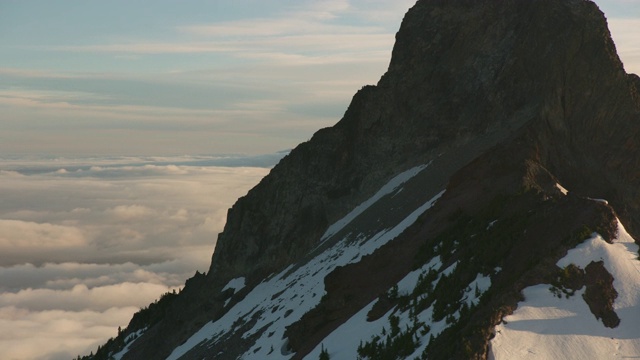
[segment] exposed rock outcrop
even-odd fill
[[[399,170],[430,160],[442,152],[464,152],[459,165],[449,170],[449,174],[491,146],[506,139],[527,124],[527,143],[536,143],[537,160],[575,191],[600,192],[603,197],[638,208],[637,193],[624,189],[640,180],[638,171],[624,171],[638,168],[640,157],[627,156],[629,151],[639,152],[635,143],[637,126],[630,127],[638,115],[638,102],[634,95],[636,78],[625,73],[616,53],[602,14],[593,3],[580,0],[571,1],[541,0],[527,2],[513,1],[420,1],[408,12],[398,33],[389,69],[377,85],[364,87],[354,98],[343,119],[334,127],[321,130],[308,142],[300,145],[254,189],[231,209],[225,230],[220,236],[208,276],[229,278],[256,271],[259,278],[287,265],[307,253],[330,224],[367,197],[387,179]],[[594,177],[587,182],[582,179],[586,171]]]
[[[584,299],[588,304],[591,311],[599,320],[600,318],[606,327],[614,328],[619,325],[620,319],[612,307],[618,294],[613,285],[614,278],[605,268],[602,261],[597,262],[592,262],[585,268],[586,276],[586,291],[584,295]]]

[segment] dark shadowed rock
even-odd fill
[[[586,276],[586,290],[583,296],[593,314],[599,319],[601,319],[604,325],[610,328],[614,328],[619,325],[620,319],[614,310],[613,305],[618,294],[613,285],[614,277],[605,269],[603,261],[592,262],[585,268]]]
[[[359,262],[336,270],[325,280],[327,295],[319,305],[289,327],[287,334],[296,357],[301,357],[333,330],[423,262],[432,247],[454,235],[468,238],[447,261],[470,264],[452,276],[452,281],[466,284],[475,274],[500,265],[505,270],[493,279],[492,291],[478,308],[440,335],[427,349],[430,358],[485,359],[493,327],[517,306],[523,287],[550,281],[557,270],[554,263],[581,240],[580,231],[586,224],[608,238],[614,237],[616,212],[630,231],[640,231],[640,89],[640,78],[625,73],[608,31],[605,18],[593,2],[581,0],[419,0],[406,15],[397,36],[389,67],[376,86],[364,86],[354,97],[344,116],[335,126],[321,130],[286,156],[260,183],[230,209],[224,231],[219,235],[209,272],[192,279],[146,334],[132,346],[125,359],[164,357],[208,321],[219,318],[234,304],[265,278],[307,258],[329,226],[373,194],[394,175],[417,165],[430,164],[430,174],[417,176],[399,197],[388,199],[370,212],[385,228],[445,188],[442,199],[401,236]],[[249,346],[231,333],[224,342],[202,345],[189,356],[207,356],[234,343],[231,359]],[[465,228],[484,227],[492,219],[504,219],[486,239],[460,230]],[[237,294],[219,291],[231,279],[242,276],[247,279],[247,287]],[[600,309],[610,309],[611,292],[606,289],[594,292],[594,299],[604,296]],[[391,308],[394,302],[382,296],[378,312]],[[615,320],[608,310],[597,315],[612,325]],[[608,199],[611,206],[589,201],[587,197]],[[555,187],[558,182],[571,191],[567,197]],[[361,219],[352,226],[374,226]],[[327,245],[336,240],[339,234],[326,240]]]
[[[255,273],[260,278],[289,264],[307,253],[330,224],[367,197],[394,173],[411,166],[428,162],[443,152],[456,154],[463,161],[448,171],[447,176],[483,151],[526,127],[530,142],[537,141],[539,161],[575,191],[582,191],[581,183],[601,182],[603,196],[619,201],[632,195],[634,209],[637,205],[637,194],[609,194],[610,182],[625,184],[637,182],[640,173],[621,170],[638,164],[640,157],[619,156],[621,151],[634,150],[635,134],[626,128],[638,117],[637,77],[626,75],[616,54],[603,15],[593,3],[580,0],[570,1],[547,0],[513,1],[420,1],[408,12],[398,33],[389,69],[376,86],[366,86],[356,94],[343,119],[333,127],[321,130],[308,142],[302,144],[287,157],[253,190],[230,210],[225,231],[220,235],[208,277],[230,278]],[[593,175],[616,171],[623,179],[607,176],[602,180],[580,178],[586,171]]]

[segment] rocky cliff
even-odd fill
[[[390,324],[411,311],[413,325],[393,330],[389,341],[366,337],[359,350],[360,357],[383,358],[386,351],[399,356],[420,355],[432,358],[487,358],[495,326],[516,308],[525,287],[555,281],[559,268],[554,264],[594,231],[611,242],[616,236],[616,217],[632,232],[640,230],[640,78],[625,73],[610,36],[604,16],[593,2],[581,0],[420,0],[407,12],[397,36],[389,67],[376,86],[365,86],[355,95],[343,118],[333,127],[320,130],[307,142],[299,145],[253,189],[229,210],[226,226],[218,239],[209,272],[190,279],[180,295],[166,297],[158,306],[134,317],[122,337],[145,328],[144,335],[126,347],[124,359],[177,358],[260,358],[303,358],[370,304],[367,321],[374,322],[390,313]],[[298,310],[253,301],[266,283],[287,278],[287,286],[264,298],[273,300],[322,273],[313,296],[297,305]],[[431,285],[398,295],[395,290],[404,278],[421,269]],[[193,340],[208,326],[222,323],[243,305],[254,310],[237,313],[234,327]],[[477,302],[465,302],[466,287],[482,276],[490,280],[490,287],[478,290]],[[596,312],[613,303],[611,291],[595,291],[600,302],[589,300]],[[310,272],[311,263],[331,253],[335,265]],[[116,339],[95,358],[117,353],[126,342]],[[350,248],[363,250],[344,261],[338,259]],[[367,247],[390,233],[397,228],[397,234],[372,248]],[[229,288],[230,280],[243,278],[243,288]],[[595,202],[590,198],[606,198],[609,203]]]

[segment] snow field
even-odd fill
[[[590,311],[582,296],[584,288],[576,292],[575,296],[558,298],[551,293],[548,283],[525,288],[523,292],[526,301],[521,302],[513,314],[505,317],[504,322],[496,327],[496,336],[491,342],[489,358],[494,360],[511,359],[609,359],[640,358],[640,332],[638,326],[640,322],[640,261],[638,261],[638,247],[633,239],[618,220],[618,236],[611,245],[606,242],[597,233],[567,253],[557,264],[561,268],[572,263],[583,269],[591,262],[602,260],[606,269],[614,278],[614,287],[619,294],[614,303],[614,309],[621,320],[620,325],[613,329],[605,327]]]

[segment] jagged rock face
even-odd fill
[[[248,287],[231,299],[238,302],[266,277],[306,258],[328,228],[395,175],[413,166],[430,163],[431,173],[413,182],[413,194],[402,199],[421,204],[446,187],[445,196],[410,231],[362,261],[327,276],[327,300],[291,326],[287,333],[298,358],[312,349],[322,338],[414,268],[416,252],[459,225],[451,216],[461,213],[472,218],[487,212],[487,204],[499,197],[511,199],[499,213],[500,217],[515,213],[525,217],[531,208],[545,212],[527,223],[529,233],[546,236],[543,242],[530,234],[502,249],[507,260],[500,262],[511,274],[494,278],[501,290],[463,324],[442,333],[442,340],[431,347],[430,354],[438,358],[485,357],[492,327],[517,304],[520,289],[552,276],[554,262],[577,240],[570,237],[583,222],[604,230],[602,236],[614,236],[609,226],[615,217],[612,209],[583,200],[587,197],[607,198],[630,230],[640,230],[640,130],[640,77],[625,74],[602,14],[592,2],[580,0],[420,0],[406,15],[396,38],[389,69],[376,86],[365,86],[354,97],[343,118],[335,126],[318,131],[311,140],[298,146],[254,188],[230,209],[224,231],[219,236],[208,275],[193,278],[160,321],[132,346],[125,358],[164,358],[204,323],[224,316],[230,294],[219,292],[230,279],[244,276]],[[380,274],[380,281],[361,282],[352,302],[344,300],[344,293],[354,289],[347,280],[359,276],[344,273],[353,267],[360,274]],[[453,357],[450,352],[461,332],[472,335]],[[555,186],[558,181],[577,195],[564,200]],[[482,250],[476,244],[460,249],[458,258]],[[565,221],[557,224],[555,234],[545,224],[563,214]],[[381,216],[379,230],[392,223],[393,216]],[[534,264],[524,268],[521,258],[532,256]],[[381,312],[394,303],[381,301]],[[409,206],[403,215],[416,209]]]
[[[568,164],[553,164],[559,150],[563,159],[571,158],[571,168],[560,172],[563,178],[571,178],[576,168],[584,166],[583,151],[593,144],[602,163],[608,163],[616,152],[608,148],[615,138],[634,139],[620,125],[638,114],[631,114],[630,79],[624,72],[601,13],[593,3],[577,0],[572,1],[540,0],[527,2],[513,1],[419,1],[407,14],[398,33],[389,69],[377,86],[365,86],[354,98],[344,117],[336,126],[319,131],[309,142],[302,144],[278,165],[267,178],[233,207],[229,214],[226,228],[219,238],[209,275],[226,279],[256,271],[259,278],[287,265],[307,253],[329,224],[365,198],[386,179],[400,169],[428,160],[445,151],[466,151],[473,157],[510,135],[527,122],[539,122],[538,137],[550,154],[540,154],[546,164],[560,169]],[[465,144],[474,144],[471,149],[456,150]],[[553,141],[563,146],[559,149],[550,149]]]

